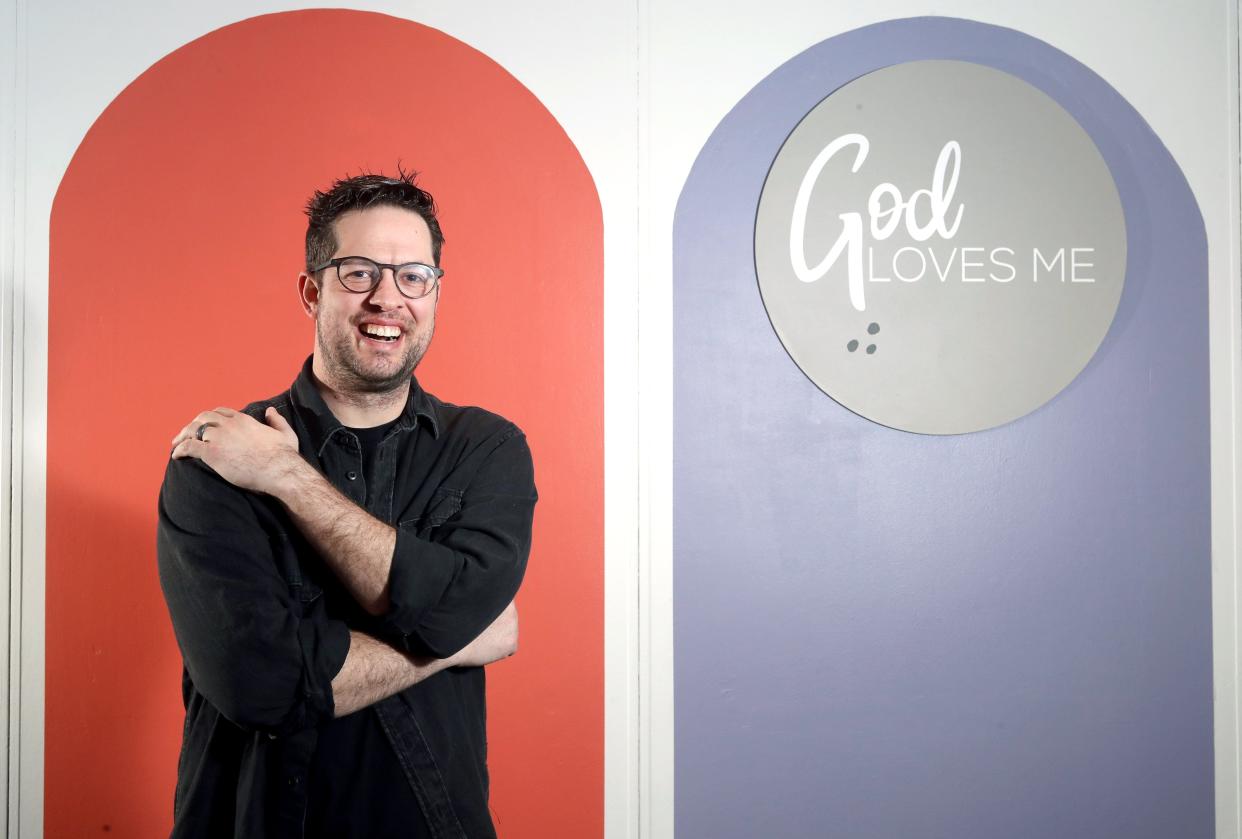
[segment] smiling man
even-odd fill
[[[173,837],[493,837],[489,812],[483,666],[515,652],[518,627],[512,601],[525,572],[536,495],[529,449],[519,428],[493,413],[444,403],[421,389],[412,373],[431,343],[441,287],[441,234],[432,197],[401,171],[396,178],[366,175],[339,181],[307,204],[306,267],[297,280],[301,305],[315,324],[314,352],[288,391],[238,411],[222,408],[200,414],[177,435],[161,493],[158,544],[160,578],[182,656],[186,718],[174,810]]]

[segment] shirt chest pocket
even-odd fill
[[[427,538],[433,530],[446,522],[461,510],[463,491],[441,486],[432,495],[425,508],[418,515],[407,515],[414,510],[408,511],[398,525],[403,528],[413,529],[418,537]]]

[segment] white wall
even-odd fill
[[[604,209],[606,269],[606,823],[609,838],[672,835],[671,407],[671,228],[677,195],[698,151],[724,114],[759,80],[797,52],[836,33],[887,18],[932,14],[969,18],[1022,30],[1069,53],[1105,78],[1145,117],[1182,167],[1202,209],[1209,238],[1211,289],[1213,519],[1218,837],[1239,837],[1238,566],[1242,495],[1239,491],[1242,303],[1239,286],[1237,5],[1223,0],[1156,2],[964,0],[833,3],[787,0],[758,4],[700,0],[575,3],[565,0],[479,0],[469,3],[393,2],[321,4],[387,12],[438,28],[489,54],[536,94],[563,125],[594,175]],[[83,0],[0,0],[0,260],[1,392],[0,513],[10,558],[10,576],[0,579],[13,636],[5,683],[20,694],[20,713],[9,716],[9,822],[14,835],[40,835],[42,784],[43,560],[48,222],[53,194],[74,150],[93,120],[128,82],[176,46],[223,25],[257,14],[320,4],[220,0],[211,4],[170,4],[147,0],[90,3]]]

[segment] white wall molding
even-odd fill
[[[637,47],[639,57],[637,130],[638,162],[638,261],[644,268],[640,285],[638,351],[640,420],[638,446],[640,538],[638,564],[637,686],[639,783],[638,806],[640,817],[638,836],[644,839],[670,839],[674,834],[674,720],[672,484],[672,300],[671,229],[658,205],[669,185],[656,183],[657,171],[652,165],[655,139],[651,105],[653,88],[659,81],[652,64],[653,0],[639,0]]]
[[[23,606],[24,500],[23,396],[24,392],[24,337],[26,194],[26,5],[24,0],[0,1],[0,176],[0,524],[5,573],[0,576],[0,611],[5,629],[0,678],[6,698],[3,720],[5,747],[0,764],[0,781],[5,791],[5,835],[21,836],[23,824],[41,828],[41,822],[30,820],[41,812],[41,778],[28,774],[32,750],[41,753],[42,733],[41,707],[33,709],[25,703],[42,695],[32,693],[33,684],[24,679],[23,641],[28,638]]]
[[[1225,30],[1228,81],[1223,111],[1227,117],[1229,187],[1226,192],[1224,214],[1229,221],[1220,258],[1229,268],[1214,275],[1210,290],[1210,321],[1212,420],[1213,619],[1216,828],[1217,839],[1239,839],[1242,835],[1242,708],[1239,697],[1242,656],[1242,627],[1239,620],[1242,603],[1242,578],[1239,574],[1242,555],[1242,405],[1242,255],[1240,251],[1242,176],[1239,154],[1242,149],[1242,123],[1239,97],[1242,90],[1239,62],[1239,0],[1224,0],[1227,22]],[[1210,219],[1209,208],[1204,208],[1205,221]]]

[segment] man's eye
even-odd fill
[[[401,266],[399,277],[403,283],[412,284],[427,283],[434,280],[434,273],[432,267],[416,263]]]
[[[371,271],[359,268],[347,271],[345,279],[370,280],[373,275]]]

